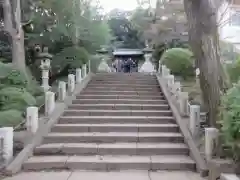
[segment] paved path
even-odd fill
[[[28,179],[35,180],[114,180],[167,180],[206,180],[202,178],[196,173],[190,172],[180,172],[172,171],[174,172],[164,171],[155,172],[141,171],[133,171],[111,172],[90,172],[79,171],[75,172],[31,172],[21,173],[13,177],[9,177],[4,179],[5,180],[24,180]]]

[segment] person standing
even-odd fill
[[[122,65],[123,67],[122,60],[120,59],[116,59],[113,64],[114,69],[115,67],[116,72],[122,72],[122,67],[123,69]]]

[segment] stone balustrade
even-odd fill
[[[83,79],[87,77],[87,76],[91,71],[90,66],[90,62],[89,60],[88,69],[88,73],[87,70],[87,66],[85,63],[82,68],[77,68],[76,71],[76,76],[73,74],[69,74],[68,77],[68,82],[60,81],[58,85],[58,91],[56,92],[58,96],[58,101],[63,102],[64,102],[68,91],[69,95],[72,95],[75,89],[76,85],[81,83]],[[0,128],[0,164],[8,164],[13,158],[13,127],[2,127],[4,128]],[[31,137],[38,131],[39,127],[39,108],[34,106],[26,108],[26,118],[25,125],[26,123],[27,133],[32,136]],[[45,72],[47,71],[46,67],[44,70],[46,70],[42,75],[44,76],[43,79],[46,79],[43,83],[42,85],[45,92],[45,117],[47,118],[51,116],[55,108],[56,99],[55,98],[55,93],[50,91],[48,83],[48,73]]]
[[[170,75],[170,70],[164,65],[160,65],[159,69],[159,73],[164,83],[168,89],[174,102],[178,109],[181,116],[184,117],[189,117],[189,121],[188,126],[189,131],[193,137],[194,138],[198,136],[200,132],[200,124],[201,120],[200,113],[200,106],[198,105],[191,105],[188,100],[189,96],[187,92],[183,92],[181,87],[181,83],[176,81],[175,80],[174,75]],[[207,160],[210,160],[212,157],[215,144],[217,144],[219,132],[216,128],[210,128],[212,127],[208,128],[205,128],[205,155]]]

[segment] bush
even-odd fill
[[[221,127],[221,137],[223,141],[223,145],[228,148],[228,155],[236,161],[240,162],[240,110],[240,80],[238,83],[233,86],[233,88],[229,89],[227,93],[222,97],[220,109]]]
[[[167,49],[169,50],[165,51],[160,60],[162,64],[164,64],[170,69],[171,73],[177,76],[180,76],[185,79],[188,77],[190,77],[194,76],[193,59],[193,54],[190,50],[181,48],[173,48],[171,49]]]
[[[16,69],[13,65],[9,63],[10,64],[1,63],[0,61],[0,89],[4,88],[9,87],[26,88],[26,90],[35,96],[41,95],[43,94],[43,90],[39,85],[35,79],[34,79],[29,70],[27,70],[26,74]]]
[[[240,59],[237,60],[237,61],[232,64],[226,64],[227,71],[229,75],[231,82],[235,83],[239,80],[240,74]]]
[[[20,71],[14,68],[12,64],[5,64],[0,62],[0,79],[2,86],[9,86],[22,87],[26,87],[28,83],[27,80],[26,76]]]
[[[69,72],[74,71],[75,73],[75,69],[82,66],[82,64],[86,63],[89,59],[89,57],[88,53],[84,48],[74,47],[69,47],[62,50],[62,51],[54,56],[51,63],[53,74],[56,74],[62,71],[66,68],[68,68]]]
[[[36,105],[36,101],[34,97],[28,92],[25,89],[21,88],[11,87],[7,87],[0,90],[0,106],[1,110],[6,110],[15,109],[21,111],[25,111],[28,106],[32,106]]]
[[[24,119],[22,115],[22,112],[17,110],[8,110],[6,111],[1,111],[0,114],[0,127],[13,127],[21,123],[23,120]]]

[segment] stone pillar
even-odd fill
[[[66,82],[62,81],[59,82],[58,93],[58,97],[59,101],[64,101],[66,97],[66,91],[67,87],[66,86]]]
[[[81,68],[77,68],[76,71],[76,83],[79,84],[81,83],[82,79],[82,72]]]
[[[85,63],[82,67],[82,78],[84,79],[87,75],[87,65]]]
[[[75,75],[73,74],[69,74],[68,77],[68,93],[71,94],[74,92],[75,86]]]
[[[183,116],[188,116],[188,93],[186,92],[180,92],[179,95],[179,102],[180,114]]]
[[[173,93],[175,96],[177,100],[179,96],[179,94],[181,91],[181,83],[179,82],[174,82],[173,89]]]
[[[171,90],[174,84],[174,75],[169,75],[167,78],[167,85],[170,90]]]
[[[49,82],[49,77],[50,63],[50,59],[44,59],[46,60],[41,60],[41,65],[40,67],[42,71],[42,87],[44,90],[44,92],[46,92],[50,89]]]
[[[161,67],[161,61],[159,60],[158,73],[161,74],[161,69],[162,65]]]
[[[50,116],[54,110],[55,106],[55,93],[54,93],[50,91],[49,91],[45,93],[45,114],[46,116]]]
[[[166,70],[166,66],[164,65],[162,65],[161,68],[161,76],[163,77],[167,76],[165,74]]]
[[[91,72],[91,60],[89,60],[88,63],[88,74],[92,73]]]
[[[198,67],[195,72],[196,78],[196,84],[198,87],[199,83],[199,79],[200,71]]]
[[[215,128],[205,128],[205,151],[206,159],[208,160],[212,159],[212,158],[214,147],[217,143],[219,132],[219,130]]]
[[[28,107],[27,109],[26,116],[27,120],[26,118],[27,122],[26,121],[27,131],[31,133],[31,134],[35,134],[36,133],[38,129],[39,123],[38,118],[39,120],[38,111],[38,107],[34,107],[34,106],[32,107]]]
[[[190,121],[189,125],[190,131],[191,132],[193,137],[197,137],[195,136],[198,135],[200,128],[200,106],[198,105],[191,105],[190,108]]]
[[[13,156],[13,128],[11,127],[2,127],[4,128],[0,128],[0,138],[1,136],[3,140],[2,143],[3,141],[2,148],[3,154],[3,158],[6,163],[8,163],[12,160]]]

